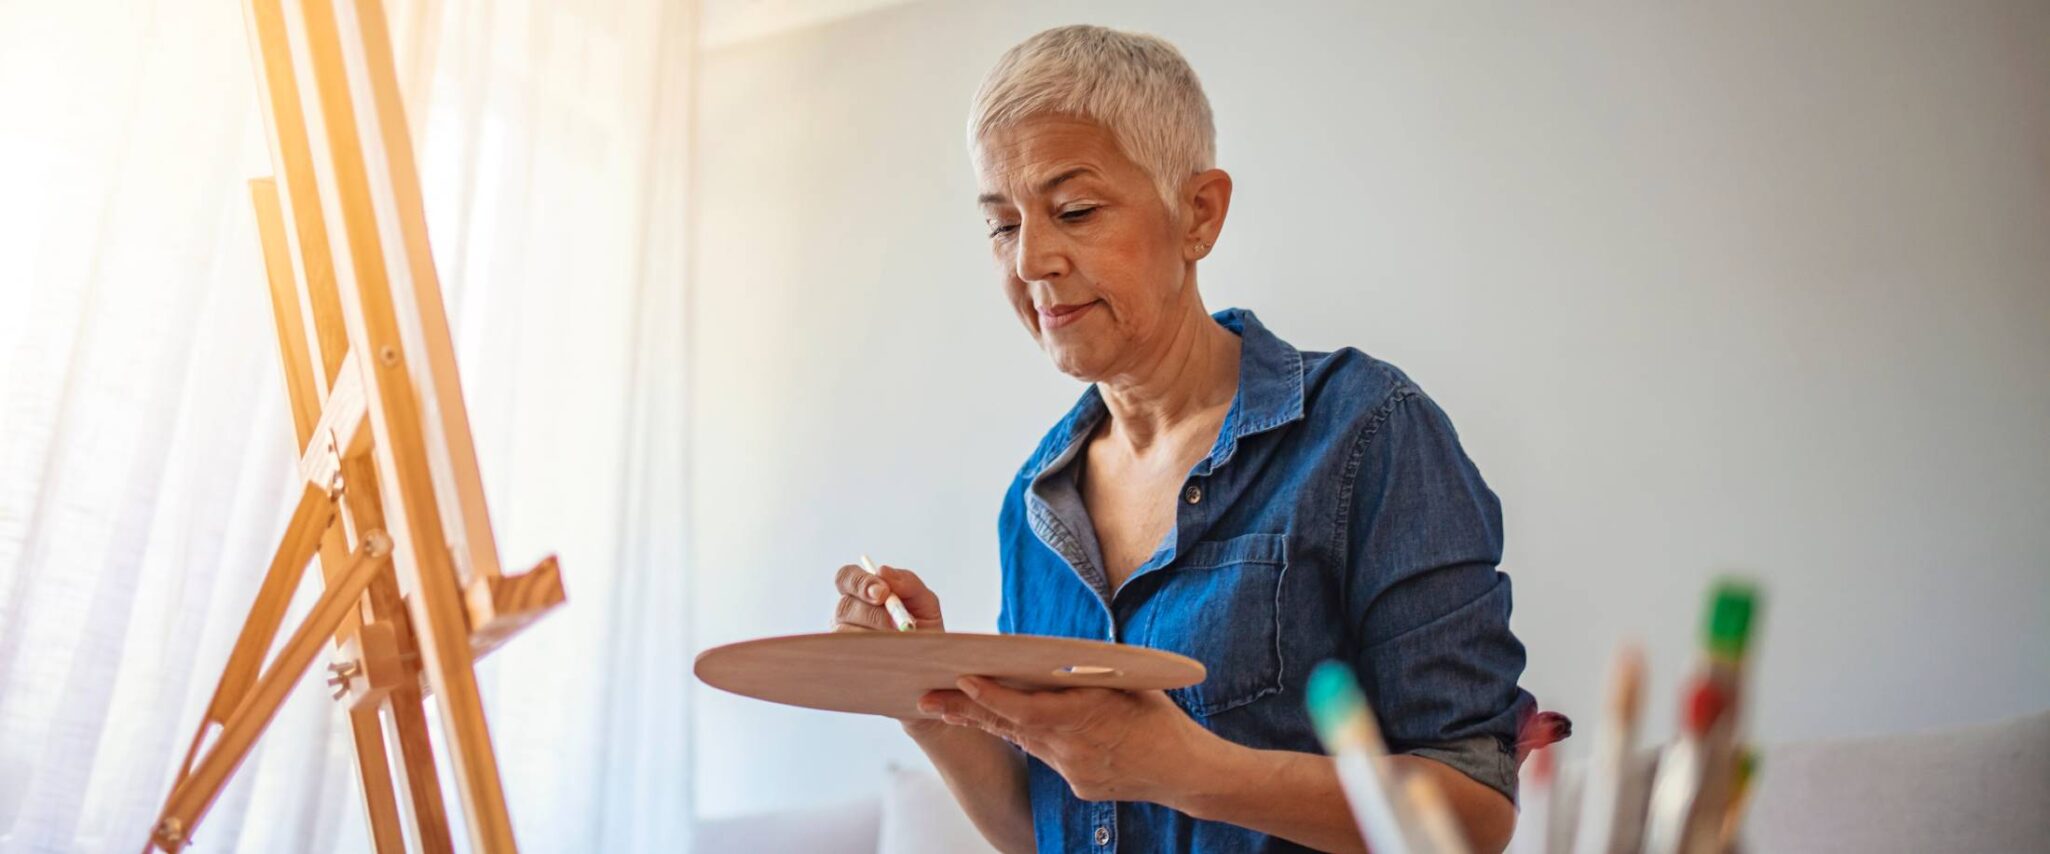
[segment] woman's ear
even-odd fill
[[[1184,201],[1188,226],[1185,236],[1184,256],[1191,262],[1205,257],[1216,243],[1221,232],[1231,201],[1233,185],[1230,175],[1222,169],[1214,168],[1192,175],[1186,184]]]

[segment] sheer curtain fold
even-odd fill
[[[236,633],[289,508],[293,456],[262,269],[243,182],[270,172],[238,3],[0,4],[0,233],[0,852],[135,850]],[[685,188],[695,8],[691,2],[398,0],[387,5],[428,205],[429,223],[497,535],[509,569],[559,552],[571,602],[479,668],[517,830],[532,850],[676,850],[688,836],[687,653],[682,565]],[[308,677],[200,829],[195,850],[355,851],[367,848],[347,727],[317,680]],[[319,591],[312,577],[297,593],[293,620]]]

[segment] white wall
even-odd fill
[[[1531,651],[1526,687],[1592,729],[1610,649],[1624,635],[1646,640],[1656,674],[1652,720],[1662,731],[1694,644],[1700,591],[1713,571],[1736,568],[1763,576],[1770,596],[1758,663],[1755,732],[1766,740],[1870,733],[1988,720],[2050,705],[2050,151],[2050,5],[1858,2],[1659,8],[1622,2],[1468,11],[1435,4],[915,3],[715,49],[704,58],[696,191],[702,252],[693,285],[693,619],[700,648],[755,636],[822,629],[829,617],[831,569],[862,552],[921,570],[942,592],[953,627],[989,631],[997,608],[994,521],[1000,491],[1034,441],[1080,389],[1051,370],[1008,315],[987,260],[961,135],[968,94],[1001,50],[1042,27],[1081,20],[1158,32],[1182,47],[1206,82],[1238,194],[1228,227],[1201,280],[1211,306],[1252,306],[1282,336],[1307,349],[1353,344],[1404,367],[1444,404],[1507,509],[1507,570],[1517,579],[1516,627]],[[707,816],[852,796],[872,790],[886,758],[916,759],[890,723],[746,702],[700,686],[695,714],[699,807]]]

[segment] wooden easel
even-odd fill
[[[518,576],[502,575],[485,504],[442,300],[427,241],[421,194],[380,0],[244,0],[276,176],[250,181],[300,458],[301,496],[144,850],[178,851],[324,645],[330,647],[329,682],[349,716],[373,843],[379,852],[451,851],[450,828],[428,734],[423,697],[433,692],[473,849],[485,853],[517,850],[472,663],[565,599],[554,557]],[[324,593],[267,666],[262,666],[302,572],[317,557],[325,585]]]

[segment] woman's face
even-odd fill
[[[1053,116],[1025,120],[981,139],[975,158],[981,194],[979,200],[1006,294],[1024,325],[1061,371],[1086,382],[1122,373],[1169,335],[1183,318],[1189,293],[1186,224],[1170,213],[1148,173],[1122,153],[1109,132],[1091,121]]]

